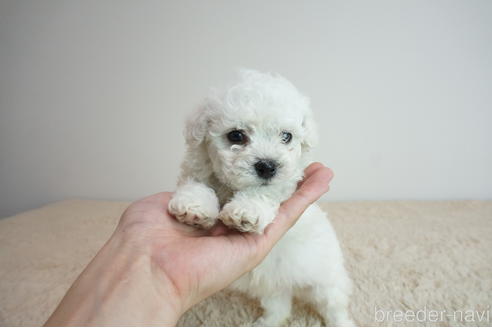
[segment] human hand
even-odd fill
[[[296,192],[280,206],[276,219],[265,229],[264,234],[241,233],[229,230],[220,224],[208,231],[202,230],[180,223],[168,213],[167,208],[172,193],[160,193],[132,203],[124,213],[112,237],[74,284],[46,325],[67,324],[83,325],[87,324],[110,325],[121,323],[125,325],[156,323],[160,325],[174,325],[182,314],[193,305],[210,295],[222,289],[259,264],[275,244],[297,220],[306,208],[328,190],[333,172],[319,163],[313,163],[305,171],[305,179],[300,183]],[[80,307],[76,298],[91,300],[94,304]],[[81,289],[95,291],[99,298],[88,297]],[[77,305],[85,311],[76,309]]]

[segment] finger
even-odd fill
[[[267,239],[271,246],[282,237],[282,236],[288,229],[292,227],[308,206],[320,198],[329,188],[329,184],[333,176],[332,170],[323,166],[316,165],[315,168],[311,170],[310,174],[299,189],[286,201],[280,206],[278,214],[273,223],[267,227],[263,236]]]
[[[164,204],[167,208],[167,204],[170,200],[173,194],[172,192],[161,192],[148,197],[143,200],[146,201],[151,202],[157,204]]]
[[[311,163],[304,171],[303,180],[300,181],[297,185],[297,189],[299,189],[301,187],[305,180],[307,180],[309,177],[310,176],[319,169],[323,167],[324,167],[324,165],[318,162],[313,162],[315,163]]]
[[[322,163],[318,162],[312,162],[304,171],[304,177],[308,177],[309,176],[314,172],[320,168],[324,167],[324,165]]]
[[[139,204],[139,207],[146,207],[144,208],[150,207],[158,209],[162,211],[163,212],[167,212],[167,205],[173,194],[174,193],[168,192],[159,192],[161,193],[154,194],[150,196],[148,196],[133,203],[135,205]]]
[[[166,192],[162,192],[144,198],[134,202],[130,204],[123,214],[122,217],[132,216],[137,215],[141,215],[144,213],[154,212],[167,214],[167,205],[173,193]]]

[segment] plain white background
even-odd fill
[[[443,199],[492,199],[492,64],[492,1],[465,0],[461,1],[248,1],[30,1],[2,0],[0,6],[0,217],[54,201],[77,197],[93,199],[130,200],[174,187],[184,149],[182,130],[184,118],[202,99],[211,86],[220,86],[232,78],[235,67],[245,67],[282,73],[310,97],[320,126],[321,142],[315,157],[335,169],[336,176],[326,200]]]

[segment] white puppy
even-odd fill
[[[187,149],[177,190],[169,204],[169,210],[179,221],[204,228],[210,228],[220,220],[227,226],[245,232],[262,233],[265,227],[273,221],[281,202],[289,198],[302,178],[304,169],[309,163],[308,154],[316,139],[315,127],[308,100],[288,81],[281,76],[261,73],[249,70],[241,70],[239,82],[227,90],[209,97],[204,104],[188,121],[186,127],[186,137]],[[311,205],[302,216],[258,267],[242,277],[231,286],[259,298],[264,309],[264,315],[256,321],[256,325],[273,326],[282,324],[290,315],[293,296],[299,296],[312,302],[327,323],[334,325],[353,325],[348,313],[348,305],[351,288],[351,282],[344,268],[342,253],[335,233],[327,217],[317,205]]]

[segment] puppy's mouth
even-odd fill
[[[276,176],[273,176],[269,178],[265,179],[258,176],[256,172],[253,170],[248,173],[253,177],[254,177],[255,181],[254,183],[252,184],[260,187],[264,186],[268,186],[274,184],[276,179]]]
[[[272,177],[267,179],[264,179],[257,177],[256,176],[258,183],[257,185],[261,187],[264,186],[268,186],[273,185],[279,182],[279,180],[278,175],[276,175]]]

